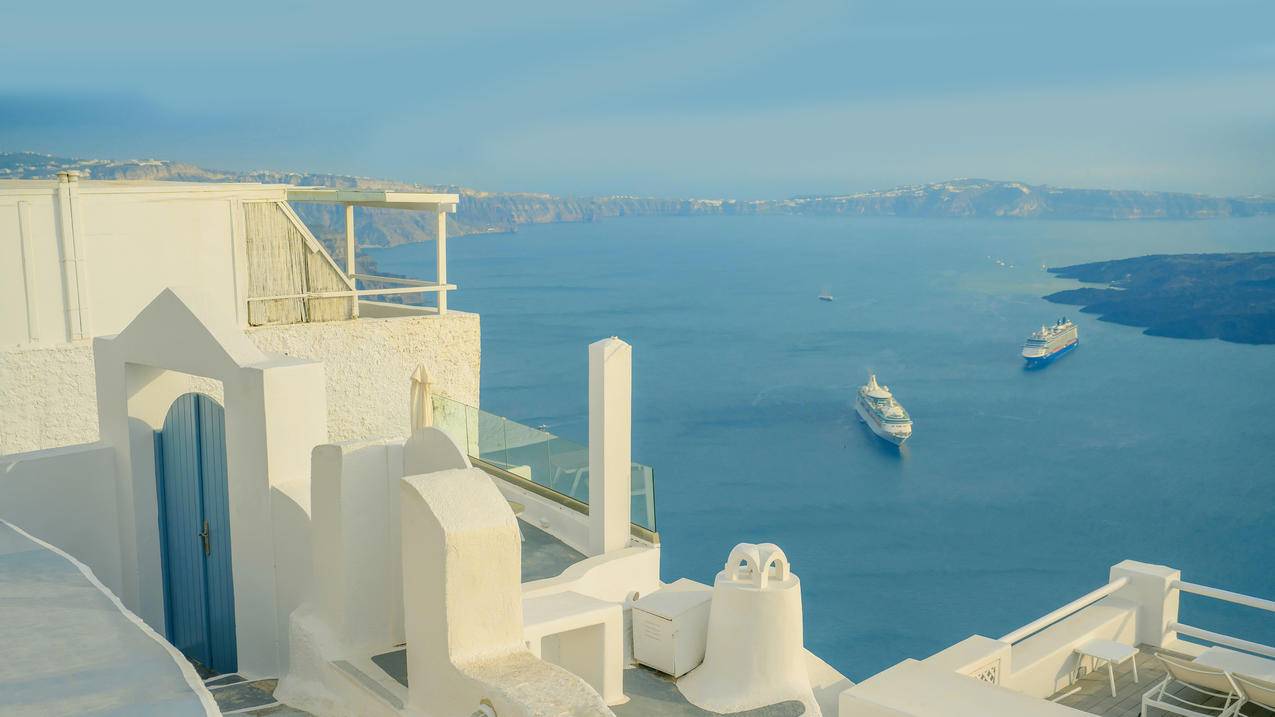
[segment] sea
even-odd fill
[[[653,466],[664,580],[685,576],[710,584],[738,542],[774,542],[785,551],[802,586],[806,646],[856,681],[906,658],[923,658],[973,634],[997,638],[1106,583],[1110,567],[1126,558],[1180,568],[1185,580],[1275,600],[1275,346],[1160,338],[1040,298],[1081,284],[1046,273],[1043,267],[1162,253],[1275,250],[1275,217],[1189,221],[1071,221],[772,216],[637,217],[521,227],[517,233],[455,237],[449,243],[450,307],[482,314],[482,408],[581,442],[587,441],[587,345],[617,335],[634,346],[634,460]],[[901,451],[873,436],[853,413],[854,392],[874,372],[914,417],[914,435]],[[1275,614],[1184,594],[1181,622],[1275,645]],[[1031,331],[1064,315],[1079,324],[1080,347],[1044,370],[1026,372],[1019,350]],[[429,242],[369,251],[385,271],[432,279],[435,247]]]

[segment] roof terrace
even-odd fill
[[[1179,603],[1183,592],[1274,613],[1275,602],[1182,580],[1179,570],[1127,560],[1111,568],[1109,583],[998,639],[975,635],[922,661],[908,660],[864,681],[843,694],[840,715],[876,715],[875,708],[888,707],[890,715],[944,716],[987,715],[1058,717],[1086,713],[1110,717],[1168,714],[1153,704],[1143,714],[1143,697],[1149,693],[1154,700],[1194,710],[1177,714],[1224,717],[1236,714],[1254,717],[1275,715],[1261,691],[1263,683],[1275,683],[1275,648],[1180,622]],[[1091,658],[1094,653],[1113,655],[1113,664]],[[1237,700],[1244,704],[1234,713]]]

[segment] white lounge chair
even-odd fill
[[[1164,665],[1168,674],[1163,681],[1142,696],[1141,717],[1151,717],[1149,707],[1186,717],[1232,717],[1238,714],[1239,707],[1244,701],[1242,694],[1229,674],[1222,669],[1199,664],[1160,653],[1158,658]],[[1185,686],[1195,693],[1189,696],[1169,693],[1170,687]],[[1202,703],[1210,697],[1224,700],[1223,706],[1211,706]]]
[[[1232,679],[1240,691],[1245,704],[1255,704],[1275,713],[1275,682],[1260,679],[1243,675],[1239,673],[1232,673]]]

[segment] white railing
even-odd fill
[[[452,291],[458,287],[454,284],[439,284],[435,282],[372,275],[356,274],[355,279],[405,285],[393,288],[359,289],[332,291],[309,292],[248,298],[247,302],[255,302],[294,299],[322,299],[390,295],[434,293]]]
[[[1095,590],[1000,638],[1000,641],[1012,644],[1020,641],[1075,613],[1126,586],[1130,580],[1126,577],[1121,577]]]
[[[1176,580],[1171,584],[1171,588],[1224,601],[1264,610],[1275,613],[1275,601],[1258,598],[1234,592],[1193,583]]]
[[[1270,646],[1210,631],[1183,623],[1171,622],[1168,629],[1177,633],[1216,644],[1269,657],[1275,657],[1275,647]],[[1198,584],[1175,580],[1170,584],[1170,589],[1200,595],[1206,597],[1275,613],[1275,601],[1268,600]]]

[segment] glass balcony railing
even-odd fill
[[[552,491],[588,505],[589,499],[589,458],[587,446],[438,395],[433,395],[433,425],[452,436],[470,455]],[[652,532],[656,532],[654,477],[654,468],[633,462],[631,476],[631,522]]]

